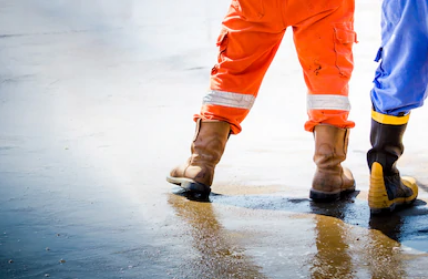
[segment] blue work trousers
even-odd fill
[[[427,96],[428,76],[428,0],[384,0],[382,4],[382,19],[381,23],[382,37],[382,44],[375,61],[380,61],[374,80],[374,87],[371,92],[371,98],[374,110],[380,113],[384,114],[397,116],[406,114],[415,108],[422,106],[424,101]]]

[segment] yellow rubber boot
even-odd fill
[[[373,147],[368,151],[367,156],[368,165],[370,170],[370,177],[368,202],[371,214],[380,214],[392,212],[401,206],[412,204],[416,199],[418,195],[418,187],[414,178],[410,177],[401,177],[396,165],[397,161],[403,153],[404,149],[402,142],[402,137],[405,131],[409,117],[409,115],[403,116],[393,116],[372,112],[372,122],[370,140]]]
[[[412,204],[416,199],[418,195],[418,187],[414,178],[410,177],[401,177],[400,185],[397,187],[390,184],[388,188],[391,192],[388,196],[388,194],[383,172],[383,166],[375,161],[372,166],[370,177],[370,185],[368,201],[371,213],[373,214],[386,213],[394,211],[396,206]],[[397,191],[392,194],[392,190]],[[389,196],[392,196],[390,200]]]

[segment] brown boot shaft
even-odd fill
[[[191,155],[186,163],[173,169],[170,174],[169,181],[176,184],[181,183],[185,180],[194,183],[204,185],[208,187],[212,185],[215,167],[219,162],[223,154],[230,132],[230,124],[226,122],[216,121],[207,121],[197,120],[195,135],[191,147]]]
[[[351,172],[347,169],[342,167],[341,164],[346,159],[349,133],[349,129],[342,129],[331,125],[321,124],[316,126],[314,131],[315,141],[315,150],[314,161],[317,166],[317,170],[313,179],[311,194],[316,193],[322,193],[326,195],[331,195],[337,197],[338,194],[348,191],[353,191],[355,188],[355,182]]]

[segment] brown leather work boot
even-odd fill
[[[310,191],[310,198],[319,202],[328,202],[338,200],[342,194],[353,192],[355,191],[355,181],[351,172],[347,168],[343,168],[341,164],[346,158],[349,133],[349,129],[344,129],[338,128],[332,125],[324,124],[319,124],[314,128],[315,146],[315,150],[314,161],[317,166],[317,170],[313,179],[312,188]]]
[[[229,123],[220,121],[203,121],[199,119],[196,125],[195,137],[191,146],[191,156],[186,163],[173,169],[167,179],[168,182],[180,186],[188,191],[199,194],[208,195],[211,191],[211,187],[213,180],[215,167],[219,162],[222,156],[231,130]]]

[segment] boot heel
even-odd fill
[[[310,199],[311,199],[316,202],[324,202],[328,203],[333,202],[340,200],[341,196],[341,193],[325,193],[317,191],[313,189],[311,189],[310,192]]]
[[[204,195],[202,196],[207,196],[211,193],[211,189],[209,186],[199,183],[191,181],[185,181],[181,183],[181,187],[187,191],[197,194]]]
[[[368,197],[368,202],[371,214],[377,214],[381,213],[385,211],[392,211],[391,205],[387,194],[383,176],[383,170],[382,166],[378,163],[374,162],[372,166],[372,169],[370,177],[370,185]]]
[[[389,198],[387,193],[385,184],[383,176],[383,170],[382,166],[378,162],[374,162],[372,166],[372,171],[370,177],[370,186],[368,198],[368,202],[371,214],[376,214],[389,213],[395,210],[396,206],[403,206],[412,204],[416,199],[418,195],[418,188],[415,179],[408,177],[402,177],[401,180],[404,186],[411,189],[413,195],[406,197],[397,197],[391,200]]]
[[[209,195],[211,192],[211,188],[208,186],[204,184],[196,182],[193,180],[188,178],[167,176],[166,179],[169,183],[174,184],[181,187],[182,188],[187,191],[202,195]]]

